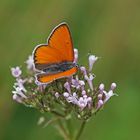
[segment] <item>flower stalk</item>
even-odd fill
[[[27,67],[27,72],[26,76],[23,76],[23,73],[20,67],[11,68],[11,72],[13,77],[15,78],[15,82],[13,86],[13,100],[26,106],[31,107],[36,109],[42,113],[47,113],[53,115],[49,122],[53,122],[61,135],[65,140],[80,140],[80,137],[82,134],[86,124],[89,119],[103,108],[105,104],[109,101],[112,96],[116,95],[114,91],[116,87],[116,83],[111,83],[109,91],[105,90],[105,86],[102,82],[98,87],[94,85],[95,76],[92,71],[94,64],[99,58],[93,55],[90,55],[88,60],[89,67],[81,66],[76,74],[72,76],[53,81],[52,83],[46,84],[41,84],[35,79],[34,75],[37,73],[34,67],[33,61],[33,57],[29,56],[28,60],[26,61]],[[76,135],[69,129],[71,129],[70,125],[72,124],[69,122],[75,118],[81,121],[81,125]],[[77,63],[78,61],[78,49],[74,49],[75,57],[74,62]],[[47,127],[50,123],[47,123]],[[67,123],[67,127],[65,127],[66,125]]]
[[[75,138],[75,140],[79,140],[81,135],[82,135],[84,129],[86,124],[86,121],[82,121],[80,127],[80,128]]]

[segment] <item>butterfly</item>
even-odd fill
[[[54,28],[49,37],[47,41],[47,44],[43,44],[39,45],[34,49],[33,53],[34,65],[35,67],[39,72],[36,76],[37,81],[41,83],[49,83],[61,78],[73,76],[78,70],[77,65],[78,64],[74,63],[74,50],[71,36],[69,28],[67,24],[66,23],[62,23],[60,24]]]

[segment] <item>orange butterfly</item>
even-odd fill
[[[77,71],[77,64],[74,63],[74,53],[71,35],[68,27],[66,23],[61,23],[61,24],[54,28],[48,39],[47,44],[44,44],[37,46],[33,52],[34,60],[34,64],[36,69],[40,71],[40,73],[36,75],[36,79],[41,83],[49,83],[57,79],[68,77],[75,74]]]

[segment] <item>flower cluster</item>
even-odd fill
[[[71,114],[75,114],[78,119],[86,120],[88,119],[94,114],[99,111],[110,98],[114,95],[116,95],[113,90],[116,88],[116,84],[112,83],[109,90],[107,91],[106,92],[105,87],[103,83],[102,82],[99,86],[95,86],[93,85],[95,77],[96,76],[92,73],[92,69],[94,65],[94,64],[98,59],[99,58],[93,55],[89,55],[89,61],[88,59],[89,67],[87,68],[83,66],[80,66],[78,72],[74,75],[70,77],[57,80],[56,80],[51,83],[47,84],[38,84],[37,80],[36,82],[34,76],[36,72],[34,67],[33,58],[31,55],[26,62],[28,71],[29,71],[27,76],[22,77],[22,72],[20,67],[11,68],[11,71],[12,75],[16,80],[13,87],[15,89],[11,92],[13,93],[13,99],[19,103],[21,103],[27,106],[35,108],[42,112],[48,112],[64,117],[70,116]],[[78,50],[74,48],[75,58],[74,62],[77,63],[78,61]]]

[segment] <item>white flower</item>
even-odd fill
[[[27,92],[27,91],[24,86],[23,84],[27,81],[26,80],[20,79],[16,79],[17,82],[15,83],[14,84],[15,87],[19,87],[23,92]]]
[[[83,80],[79,80],[79,84],[82,86],[85,86],[85,82]]]
[[[74,48],[74,63],[77,63],[78,59],[78,49]]]
[[[63,95],[64,97],[68,98],[69,97],[69,93],[68,92],[64,92]]]
[[[21,69],[19,68],[21,67],[16,66],[18,67],[12,68],[11,67],[11,72],[13,77],[18,78],[22,73]]]
[[[22,88],[14,86],[15,91],[12,91],[13,94],[15,94],[19,95],[23,98],[27,98],[24,93]]]
[[[66,98],[67,101],[74,104],[77,104],[78,101],[76,97],[72,96],[68,96],[70,97]]]
[[[91,73],[93,66],[93,65],[97,60],[99,58],[94,55],[90,55],[89,58],[89,70]]]
[[[113,92],[113,90],[111,90],[108,92],[104,91],[105,96],[104,103],[106,103],[111,97],[115,95]]]
[[[22,98],[20,97],[16,94],[13,95],[13,100],[14,100],[19,103],[22,103]]]
[[[60,98],[58,97],[60,96],[58,92],[56,92],[55,95],[56,98]]]
[[[31,54],[26,61],[25,63],[27,64],[27,69],[32,70],[34,69],[34,63],[33,56]]]

